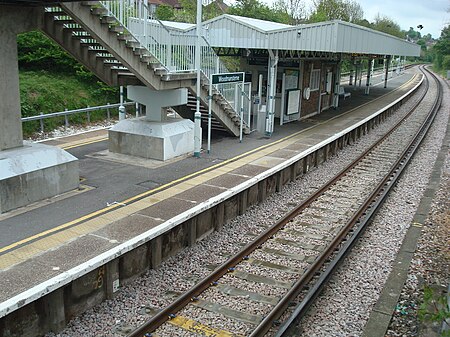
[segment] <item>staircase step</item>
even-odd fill
[[[103,61],[104,66],[105,65],[112,66],[122,66],[122,63],[119,61],[115,59],[107,59]]]
[[[82,1],[81,4],[85,6],[94,6],[99,5],[99,1]]]
[[[124,33],[126,31],[125,27],[124,27],[120,25],[112,25],[109,27],[110,31],[118,33]]]
[[[110,59],[115,59],[113,55],[108,53],[104,53],[102,54],[98,54],[97,53],[96,58],[105,60]]]
[[[132,48],[136,48],[140,46],[141,46],[140,42],[136,41],[128,40],[126,42],[127,47]]]
[[[45,7],[45,12],[47,13],[51,13],[56,15],[61,14],[65,14],[65,12],[59,7]]]
[[[67,24],[71,24],[76,23],[73,19],[69,18],[65,18],[61,19],[59,17],[55,16],[54,15],[54,19],[52,19],[56,22],[55,23]]]
[[[127,33],[122,33],[124,34],[119,34],[117,37],[118,40],[123,41],[134,41],[135,39],[131,34]]]
[[[111,16],[106,15],[101,17],[101,23],[108,24],[116,23],[118,22],[116,18],[112,16]]]
[[[84,33],[86,34],[80,34],[80,32],[72,32],[76,34],[72,34],[72,38],[77,39],[90,39],[94,40],[90,34],[86,32]]]
[[[92,14],[99,16],[104,16],[108,14],[109,14],[109,12],[106,8],[102,7],[95,7],[97,8],[92,8],[91,10]]]
[[[64,25],[63,28],[65,30],[69,30],[73,32],[85,32],[87,33],[83,27],[69,27]],[[91,35],[86,35],[89,36]]]

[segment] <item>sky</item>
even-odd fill
[[[430,33],[434,38],[439,38],[441,31],[445,25],[450,24],[450,0],[354,0],[360,4],[364,11],[364,17],[372,22],[378,13],[382,15],[387,16],[395,22],[400,25],[402,30],[409,30],[409,27],[412,27],[423,35]],[[420,24],[424,27],[421,31],[416,27]]]
[[[409,30],[409,27],[413,27],[416,30],[420,31],[422,35],[431,34],[433,38],[439,38],[441,31],[445,25],[450,24],[450,0],[353,0],[360,4],[364,11],[364,17],[371,22],[372,22],[378,13],[391,19],[398,24],[402,30]],[[273,3],[276,0],[261,0],[269,4]],[[421,31],[416,27],[420,24],[424,27]],[[313,0],[302,0],[310,5]]]

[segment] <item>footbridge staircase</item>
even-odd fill
[[[196,69],[194,68],[195,42],[196,37],[174,32],[152,17],[148,7],[140,0],[114,0],[104,1],[65,2],[55,6],[45,8],[45,17],[42,29],[46,34],[60,45],[70,54],[105,83],[111,86],[125,85],[144,85],[154,90],[187,88],[189,99],[187,106],[172,106],[182,118],[194,119],[196,97],[200,96],[202,119],[202,123],[206,126],[208,115],[209,74],[228,71],[203,37],[201,51],[201,68],[202,80],[200,93],[196,93]],[[240,117],[232,101],[226,98],[222,89],[214,87],[211,101],[212,121],[213,129],[223,130],[235,136],[239,136]],[[243,125],[243,133],[249,133],[249,129],[244,120]]]

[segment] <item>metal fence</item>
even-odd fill
[[[106,110],[107,121],[109,121],[111,117],[111,109],[118,109],[121,105],[126,106],[136,106],[136,116],[138,116],[138,106],[136,102],[125,102],[122,104],[118,103],[114,104],[109,104],[100,106],[81,108],[82,109],[67,110],[59,112],[49,113],[45,114],[42,112],[38,115],[27,117],[21,118],[22,123],[30,121],[40,121],[40,126],[41,132],[44,132],[44,124],[43,120],[45,119],[64,116],[65,120],[65,127],[69,127],[69,116],[74,114],[83,113],[87,113],[87,120],[90,124],[90,112],[97,111]]]

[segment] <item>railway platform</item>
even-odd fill
[[[394,102],[418,85],[420,77],[414,67],[388,81],[388,88],[384,89],[381,84],[371,87],[370,95],[364,95],[364,87],[346,87],[346,91],[352,93],[350,98],[340,100],[341,108],[328,110],[306,119],[276,127],[271,139],[253,132],[240,143],[237,139],[215,135],[212,140],[211,153],[202,152],[201,158],[181,157],[165,162],[111,154],[107,150],[107,130],[102,130],[45,141],[65,149],[80,160],[80,189],[0,215],[0,318],[23,309],[39,316],[30,305],[38,299],[48,297],[45,303],[58,303],[67,309],[61,313],[56,309],[46,308],[57,317],[51,325],[55,330],[63,326],[67,317],[81,313],[94,303],[114,296],[120,285],[129,281],[144,270],[157,267],[164,259],[183,247],[191,245],[212,231],[220,228],[226,220],[243,212],[247,207],[260,201],[265,193],[270,194],[298,174],[285,173],[294,160],[305,159],[297,170],[301,171],[326,159],[328,153],[334,153],[329,139],[336,140],[356,124],[364,122],[383,108]],[[259,182],[277,172],[282,172],[279,178],[267,181],[262,189]],[[329,149],[321,155],[309,156],[325,144]],[[121,256],[125,256],[122,261],[113,262]],[[70,287],[70,294],[62,289]],[[244,198],[243,189],[249,189]]]

